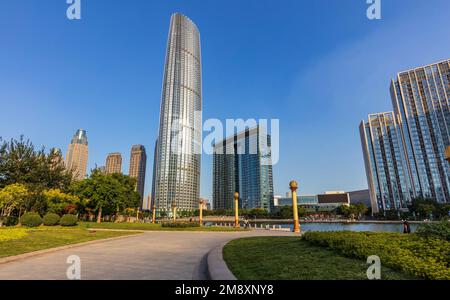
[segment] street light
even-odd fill
[[[300,233],[300,229],[298,213],[297,194],[298,183],[295,181],[291,181],[290,184],[290,189],[292,193],[293,210],[294,224],[294,232],[296,233]]]
[[[175,201],[174,200],[172,204],[173,214],[173,222],[176,222],[176,216],[177,206]]]
[[[203,226],[203,208],[204,202],[205,201],[201,200],[199,202],[199,220],[200,226]]]
[[[152,222],[154,225],[156,222],[156,205],[153,205],[153,209]]]
[[[445,158],[450,164],[450,146],[448,146],[445,151]]]
[[[234,196],[235,216],[235,226],[233,227],[238,228],[240,227],[239,222],[238,209],[238,205],[239,193],[237,192],[235,192]]]

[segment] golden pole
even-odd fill
[[[155,224],[156,222],[156,205],[154,205],[153,208],[152,223]]]
[[[204,202],[205,201],[201,200],[199,202],[199,220],[200,226],[203,226],[203,208]]]
[[[238,210],[239,209],[238,206],[239,193],[237,191],[234,195],[235,211],[235,226],[233,227],[238,228],[240,227],[239,221]]]
[[[172,205],[173,211],[173,222],[176,222],[176,213],[177,207],[175,201],[174,201]]]
[[[445,158],[450,164],[450,146],[446,148],[445,153]]]
[[[294,232],[296,233],[300,233],[300,229],[298,213],[297,195],[297,191],[298,185],[296,181],[291,181],[290,184],[290,188],[292,192],[293,211],[294,223]]]

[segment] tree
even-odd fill
[[[51,213],[55,213],[61,216],[68,213],[74,213],[79,206],[80,200],[76,195],[67,194],[58,189],[51,189],[43,192],[43,194],[46,200],[47,209],[46,210]]]
[[[100,223],[104,214],[117,214],[127,208],[137,209],[141,198],[140,197],[139,193],[135,192],[135,180],[126,175],[118,174],[105,174],[97,169],[94,169],[91,173],[90,178],[75,183],[72,188],[73,192],[81,199],[87,201],[89,207],[97,212],[97,222]]]
[[[21,215],[21,211],[24,205],[26,199],[28,195],[28,189],[24,185],[20,184],[13,184],[7,186],[0,190],[0,227],[3,226],[3,221],[5,217],[10,217],[14,210],[19,210],[19,218]]]
[[[12,139],[8,142],[0,140],[0,188],[16,183],[25,184],[33,192],[49,189],[60,189],[65,191],[69,188],[72,178],[72,173],[66,170],[63,163],[54,163],[61,159],[55,151],[52,151],[48,154],[45,153],[45,149],[36,150],[33,144],[28,140],[24,140],[22,135],[19,140]]]

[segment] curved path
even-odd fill
[[[6,263],[0,265],[0,280],[10,279],[18,280],[23,279],[62,280],[67,279],[66,272],[69,266],[66,262],[67,258],[72,255],[78,255],[81,260],[81,279],[113,280],[120,279],[129,280],[133,279],[142,280],[158,279],[177,280],[206,279],[206,256],[210,250],[228,241],[238,238],[256,236],[292,236],[292,233],[260,230],[245,232],[146,232],[142,234],[119,239],[81,246]]]

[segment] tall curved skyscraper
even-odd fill
[[[159,211],[171,211],[175,202],[178,211],[198,209],[200,183],[202,117],[201,119],[202,101],[201,56],[200,35],[196,25],[187,17],[178,13],[172,14],[168,40],[162,91],[159,132],[155,158],[154,178],[153,183],[154,203]]]

